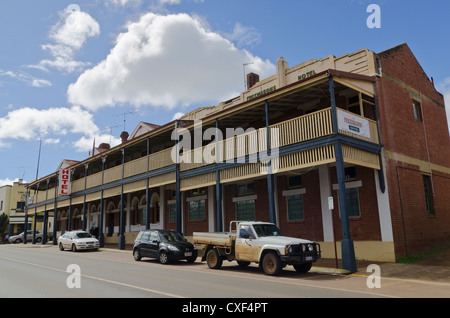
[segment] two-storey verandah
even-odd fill
[[[373,77],[329,70],[253,98],[202,119],[200,129],[199,122],[172,122],[103,153],[69,167],[72,171],[71,192],[69,196],[57,197],[55,185],[57,173],[32,182],[29,186],[30,194],[35,194],[33,203],[27,206],[28,215],[49,214],[56,210],[53,243],[56,244],[56,236],[66,230],[99,228],[96,233],[102,242],[116,242],[122,250],[126,243],[132,243],[134,234],[141,228],[174,228],[189,236],[194,231],[224,231],[231,219],[247,217],[276,222],[287,235],[304,237],[322,242],[325,258],[334,256],[332,245],[334,234],[341,243],[344,268],[354,270],[354,247],[350,232],[354,229],[358,236],[357,257],[370,258],[366,247],[388,244],[382,250],[382,257],[393,257],[392,231],[389,212],[379,208],[387,199],[384,189],[384,180],[380,156],[381,147],[377,128]],[[360,214],[353,217],[348,216],[346,187],[365,189],[356,193]],[[181,141],[177,150],[174,136],[183,136],[182,140],[187,141],[187,131],[194,150],[189,150]],[[246,132],[238,136],[227,138],[226,130],[241,128]],[[220,131],[224,139],[206,138],[207,132]],[[350,133],[342,122],[347,118],[357,131]],[[334,214],[328,210],[328,197],[334,197]],[[350,179],[346,184],[346,167],[350,167]],[[272,157],[270,169],[265,161]],[[297,211],[300,202],[302,206],[302,212]],[[196,135],[200,130],[200,143]],[[176,150],[183,151],[178,157]]]

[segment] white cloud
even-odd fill
[[[75,56],[86,42],[88,38],[94,37],[100,35],[100,27],[96,20],[92,18],[89,14],[81,11],[73,11],[67,9],[60,13],[60,19],[55,25],[51,27],[49,34],[49,38],[53,42],[48,44],[42,45],[42,49],[49,52],[53,59],[47,59],[40,61],[38,65],[32,65],[29,67],[34,67],[39,69],[48,70],[48,68],[55,68],[61,71],[71,72],[80,71],[90,64],[88,63],[75,60]]]
[[[177,112],[173,115],[172,120],[172,121],[180,118],[185,114],[182,112]]]
[[[243,76],[242,65],[247,62],[252,62],[248,70],[259,74],[263,78],[275,73],[275,66],[269,61],[265,61],[247,51],[236,48],[234,44],[220,35],[207,29],[199,20],[186,14],[170,15],[165,16],[149,13],[141,17],[139,21],[128,25],[128,30],[117,37],[116,44],[106,59],[94,67],[85,71],[68,89],[68,99],[70,103],[83,106],[92,110],[129,103],[135,106],[161,106],[171,109],[199,103],[208,103],[215,105],[224,100],[237,96],[242,89]]]
[[[6,116],[0,119],[0,147],[5,147],[8,140],[29,140],[38,139],[42,137],[46,139],[48,143],[58,143],[60,137],[69,134],[67,133],[80,134],[86,136],[92,136],[99,132],[98,127],[94,124],[92,114],[78,107],[66,108],[52,108],[45,110],[41,110],[33,108],[25,107],[20,109],[10,111]]]
[[[7,185],[11,185],[12,186],[14,182],[18,182],[20,180],[17,178],[13,180],[12,180],[8,178],[4,179],[0,179],[0,187]]]
[[[98,147],[101,143],[105,143],[110,144],[111,147],[115,147],[121,143],[121,139],[112,136],[107,134],[95,134],[91,136],[84,136],[82,137],[78,140],[73,143],[74,147],[77,152],[88,152],[92,150],[94,143],[94,138],[95,140],[95,146]]]
[[[226,38],[235,43],[236,43],[237,47],[241,48],[246,46],[253,47],[261,42],[261,35],[256,28],[252,27],[246,27],[239,23],[236,23],[234,28],[233,33],[224,35]]]
[[[4,71],[0,70],[0,76],[6,76],[26,83],[31,86],[40,88],[41,87],[48,87],[53,85],[50,81],[33,77],[33,76],[28,73],[21,71],[16,72],[12,71]]]
[[[141,2],[141,0],[106,0],[107,3],[115,5],[119,5],[123,6],[131,4],[132,5],[140,4]]]

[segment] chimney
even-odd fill
[[[128,140],[129,135],[128,132],[124,131],[123,131],[120,136],[121,138],[121,142],[124,143]]]
[[[254,73],[251,73],[247,74],[247,89],[251,89],[258,81],[259,83],[259,75]]]
[[[98,148],[98,151],[101,153],[106,151],[110,149],[110,144],[106,143],[101,143]]]

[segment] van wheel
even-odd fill
[[[212,269],[218,269],[222,266],[223,260],[215,249],[211,249],[207,254],[206,259],[208,267]]]
[[[277,254],[273,252],[268,252],[263,256],[262,263],[262,268],[264,272],[268,275],[275,276],[279,274],[282,268],[282,265],[280,260]]]

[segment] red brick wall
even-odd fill
[[[282,195],[283,191],[288,190],[288,176],[286,175],[277,177],[277,187],[278,191],[277,195],[278,201],[278,211],[280,228],[285,236],[297,237],[312,240],[319,241],[323,241],[323,232],[321,206],[319,176],[317,169],[308,172],[301,175],[302,181],[302,185],[301,187],[306,189],[306,193],[303,196],[304,219],[292,221],[288,220],[287,201],[287,197]]]
[[[401,45],[376,55],[382,64],[383,77],[377,79],[377,110],[381,128],[382,142],[386,150],[415,158],[424,162],[428,162],[450,168],[450,142],[443,97],[434,87],[407,45]],[[425,204],[425,195],[422,176],[418,165],[408,164],[386,158],[386,169],[392,219],[394,239],[397,257],[417,253],[438,245],[450,245],[450,197],[448,193],[450,186],[450,175],[437,171],[433,171],[432,175],[435,209],[435,216],[427,216]],[[420,99],[423,116],[422,121],[415,120],[413,112],[412,98]]]
[[[268,193],[267,182],[267,178],[262,178],[260,179],[243,181],[246,182],[253,182],[255,191],[253,192],[257,195],[257,199],[255,201],[255,217],[257,221],[270,222]],[[236,220],[237,211],[236,210],[236,203],[232,201],[234,197],[237,197],[237,184],[226,184],[224,187],[223,199],[224,203],[224,230],[228,232],[230,222]]]
[[[388,160],[387,164],[390,170],[394,172],[389,175],[389,191],[393,229],[394,239],[397,257],[420,253],[434,247],[448,246],[450,241],[450,215],[449,211],[450,201],[448,194],[450,187],[450,178],[444,174],[437,172],[431,176],[433,184],[434,196],[434,213],[436,214],[431,216],[427,214],[423,181],[423,174],[419,171],[417,166],[406,164],[392,160]]]
[[[433,163],[450,167],[450,142],[445,110],[443,96],[437,92],[408,47],[404,45],[388,51],[378,54],[385,76],[377,80],[378,92],[378,109],[383,143],[386,149],[427,161],[429,156]],[[410,95],[412,89],[418,95],[422,94],[421,103],[423,115],[423,121],[419,121],[414,118],[412,99]],[[409,91],[404,85],[410,87]]]
[[[350,217],[350,235],[353,240],[381,240],[381,236],[376,189],[374,171],[368,168],[356,166],[356,177],[354,181],[361,181],[362,186],[358,188],[360,211],[360,217]],[[339,209],[338,191],[333,189],[332,194],[334,201],[333,219],[334,221],[336,238],[338,241],[342,239],[342,227]],[[336,168],[332,167],[330,170],[330,176],[331,184],[337,184],[337,177]]]

